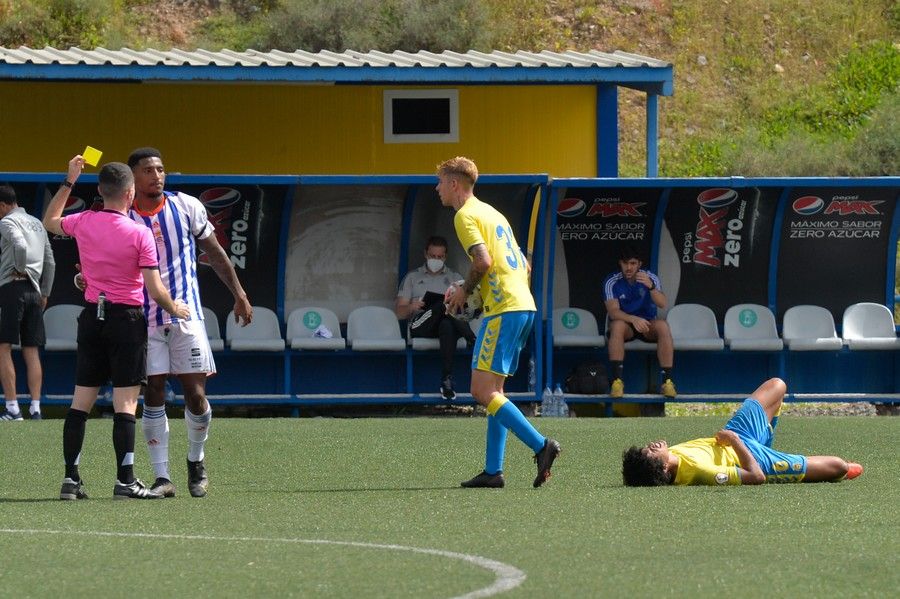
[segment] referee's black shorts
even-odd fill
[[[16,279],[0,287],[0,343],[17,344],[26,347],[44,346],[46,341],[41,295],[28,279]]]
[[[114,387],[128,387],[146,383],[147,324],[142,307],[108,303],[105,310],[105,320],[97,320],[97,305],[89,303],[78,318],[76,371],[76,385],[88,387],[99,387],[111,381]]]

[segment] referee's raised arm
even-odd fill
[[[85,162],[82,155],[77,155],[69,161],[67,177],[61,184],[48,206],[43,219],[43,224],[46,230],[55,234],[63,234],[61,223],[63,210],[71,192],[73,186],[82,172]]]

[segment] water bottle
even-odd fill
[[[564,393],[559,383],[558,382],[553,392],[554,416],[561,417],[566,417],[568,414],[568,407],[565,402]]]
[[[528,386],[527,390],[532,393],[535,391],[536,383],[536,377],[535,360],[533,355],[529,357],[528,372]]]
[[[541,406],[541,417],[548,417],[552,415],[551,413],[553,400],[553,396],[549,386],[546,386],[543,391],[542,395]]]

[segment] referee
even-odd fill
[[[49,232],[71,236],[76,241],[87,286],[85,292],[86,307],[78,318],[76,381],[72,403],[65,420],[63,435],[65,474],[60,493],[62,500],[83,499],[87,497],[78,469],[88,415],[96,400],[100,386],[111,380],[113,387],[113,442],[117,463],[117,477],[113,494],[115,499],[149,499],[161,497],[133,475],[135,415],[140,387],[146,372],[147,325],[142,307],[145,287],[150,296],[166,311],[178,318],[189,317],[189,309],[184,302],[172,299],[160,280],[156,247],[150,229],[133,222],[126,214],[134,199],[134,181],[131,169],[125,164],[114,162],[105,164],[98,174],[98,190],[105,208],[98,211],[86,211],[62,217],[64,206],[85,162],[80,154],[69,161],[67,176],[48,206],[42,223]]]

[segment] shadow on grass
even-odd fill
[[[31,503],[54,502],[58,503],[62,501],[57,497],[26,498],[4,498],[0,497],[0,504],[5,503]]]

